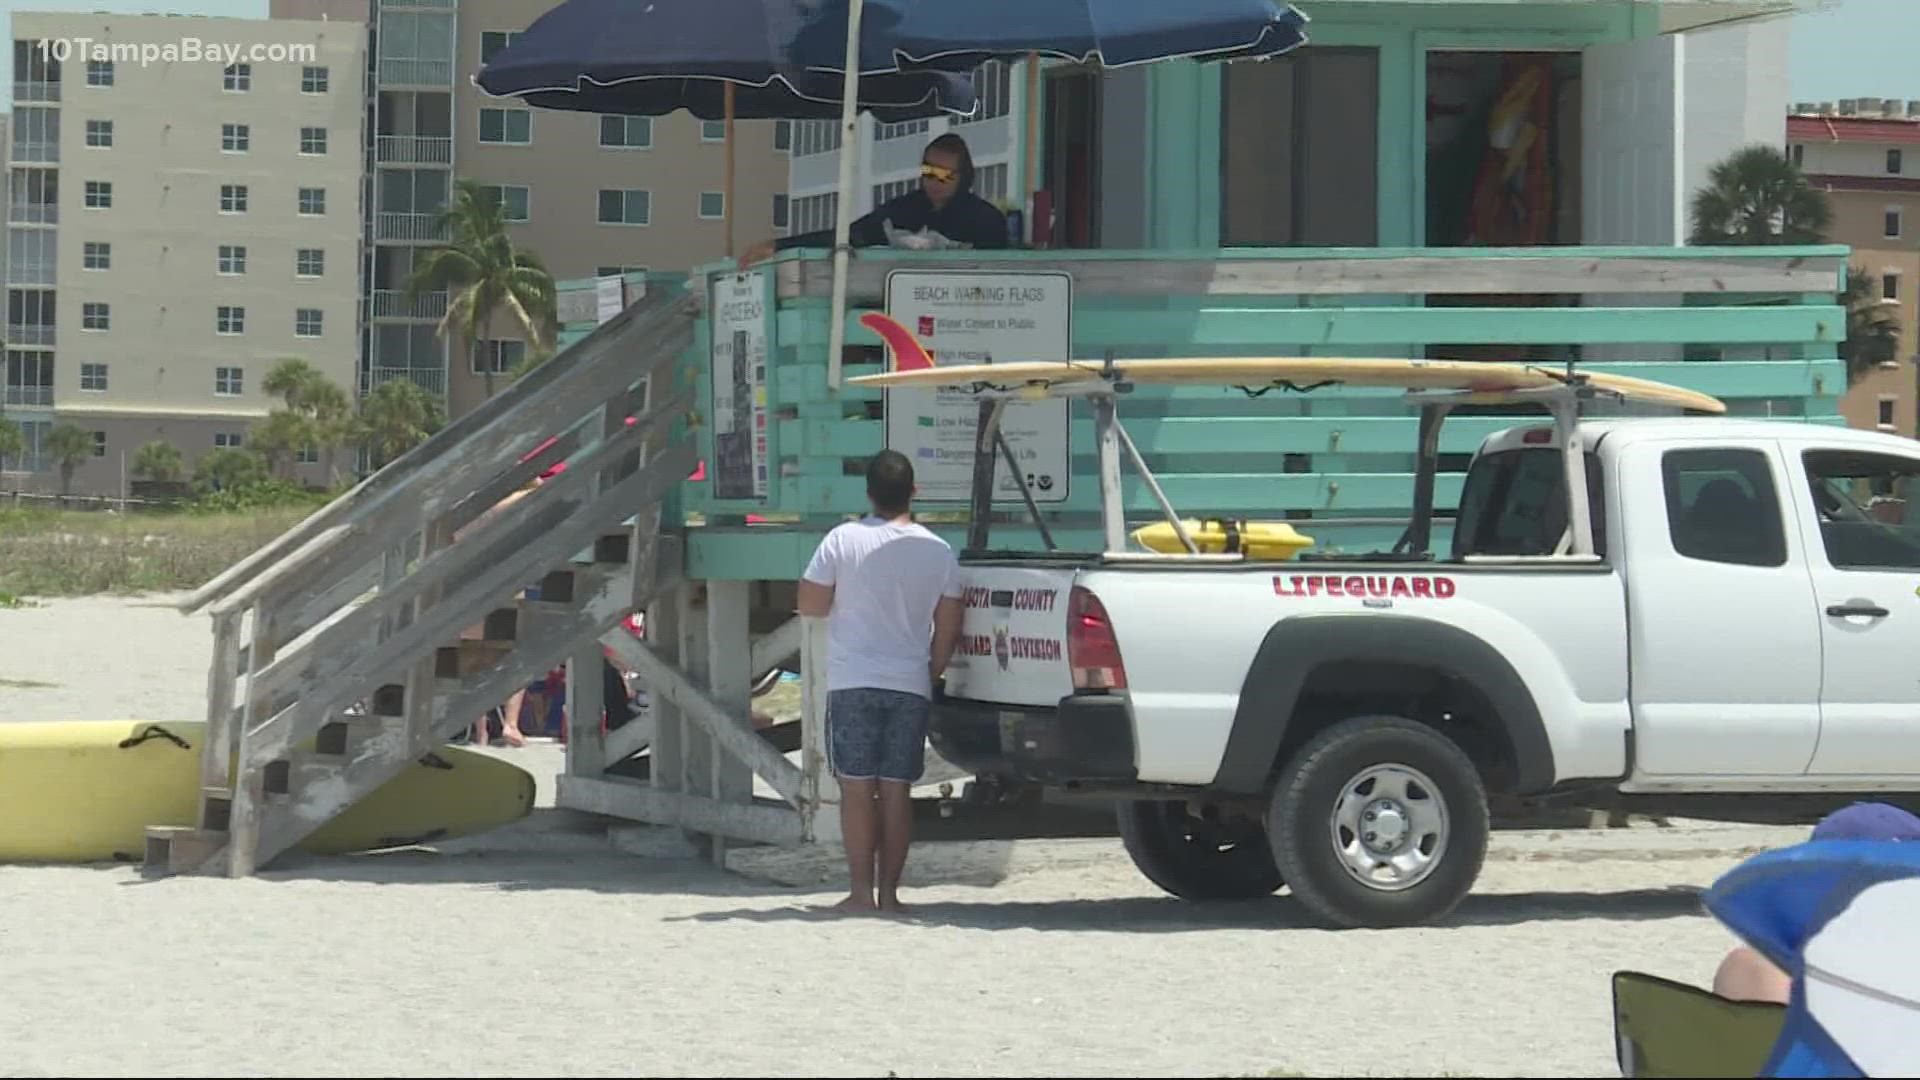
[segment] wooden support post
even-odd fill
[[[213,653],[208,682],[208,716],[201,761],[200,787],[205,788],[226,788],[230,781],[231,762],[237,750],[238,728],[234,721],[234,700],[239,660],[240,625],[244,612],[222,612],[213,618]],[[201,801],[199,827],[205,829],[211,824],[206,817],[205,797]]]
[[[598,777],[606,767],[604,740],[603,713],[606,704],[603,666],[605,662],[598,637],[582,644],[570,658],[567,667],[565,714],[566,734],[565,771],[568,775]]]
[[[410,750],[414,756],[423,755],[439,744],[433,730],[435,671],[435,653],[428,649],[407,671],[405,678],[405,720]],[[426,523],[421,533],[419,562],[423,564],[435,553],[455,541],[450,516],[443,515]],[[443,596],[445,584],[434,584],[423,590],[406,608],[411,608],[411,615],[400,625],[407,626],[426,617]]]
[[[677,705],[665,699],[643,675],[643,683],[650,697],[650,712],[654,728],[650,751],[651,762],[650,783],[660,792],[675,793],[682,791],[682,764],[684,757],[684,736],[681,711]],[[683,581],[658,595],[648,607],[645,624],[646,644],[664,662],[678,666],[680,661],[681,612],[685,604],[684,595],[692,586]]]
[[[709,697],[730,715],[746,720],[750,715],[752,678],[749,582],[734,580],[708,580],[706,624]],[[719,802],[745,804],[753,802],[754,776],[745,759],[729,751],[715,731],[711,735],[711,796]],[[715,835],[711,851],[715,865],[725,867],[726,839]]]
[[[248,736],[256,723],[263,719],[271,708],[271,703],[257,686],[257,674],[273,660],[276,644],[273,638],[275,621],[269,598],[261,598],[252,605],[250,618],[246,694],[236,741],[236,765],[228,820],[226,873],[233,878],[249,877],[254,873],[260,826],[260,815],[265,803],[265,763],[252,769],[246,766]]]
[[[826,740],[826,702],[827,626],[825,618],[804,618],[801,641],[803,801],[801,809],[806,838],[814,843],[837,844],[841,838],[839,811],[840,793],[838,783],[831,773]]]
[[[708,670],[710,661],[707,644],[707,612],[704,581],[691,580],[680,590],[679,631],[679,669],[692,685],[703,690],[709,687]],[[681,743],[681,763],[678,789],[685,794],[713,799],[715,776],[713,758],[717,748],[712,737],[681,708],[675,711]],[[713,854],[706,835],[691,833],[686,838],[703,854]]]

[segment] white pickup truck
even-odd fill
[[[1395,554],[1274,560],[1160,554],[963,551],[967,609],[959,652],[938,693],[930,741],[941,756],[981,777],[1118,799],[1123,843],[1147,878],[1190,900],[1259,897],[1286,886],[1320,921],[1340,927],[1408,925],[1444,916],[1472,889],[1487,848],[1491,800],[1620,808],[1742,821],[1802,821],[1863,794],[1920,808],[1920,513],[1920,442],[1807,423],[1692,417],[1577,421],[1569,414],[1499,432],[1478,449],[1466,479],[1449,550],[1428,553],[1436,442],[1424,436],[1413,523]]]

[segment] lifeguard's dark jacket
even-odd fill
[[[969,191],[957,191],[943,208],[935,208],[923,189],[915,189],[886,202],[850,225],[850,244],[855,247],[885,246],[889,242],[884,222],[890,221],[895,229],[912,232],[928,229],[956,242],[966,243],[977,249],[1000,249],[1008,246],[1008,228],[1005,216],[998,208]],[[825,229],[776,240],[776,250],[799,248],[832,248],[834,241],[833,229]]]

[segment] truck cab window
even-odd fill
[[[1806,452],[1803,459],[1828,562],[1838,570],[1920,570],[1920,509],[1913,508],[1913,499],[1920,494],[1920,460],[1868,452],[1823,450]]]
[[[1661,457],[1670,538],[1676,553],[1692,559],[1749,566],[1780,566],[1786,563],[1785,538],[1779,499],[1766,456],[1760,450],[1727,448],[1670,450]]]
[[[1568,526],[1562,452],[1554,446],[1535,446],[1481,455],[1472,465],[1464,484],[1454,531],[1452,557],[1456,560],[1471,556],[1548,556],[1559,550]],[[1606,524],[1601,471],[1594,455],[1586,455],[1589,500],[1596,554],[1606,557]]]

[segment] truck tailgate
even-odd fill
[[[1066,649],[1068,599],[1077,574],[1075,566],[1005,564],[963,565],[964,613],[961,638],[946,674],[946,697],[996,704],[1050,707],[1074,691]]]

